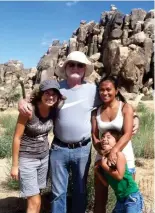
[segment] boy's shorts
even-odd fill
[[[28,197],[36,195],[40,193],[40,189],[42,189],[46,187],[47,177],[49,161],[49,156],[48,154],[45,158],[41,159],[36,159],[20,157],[19,160],[19,173],[20,183],[21,197]]]
[[[136,171],[135,167],[133,168],[128,168],[128,170],[133,176],[136,172]]]

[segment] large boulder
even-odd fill
[[[144,21],[145,18],[147,13],[146,12],[145,10],[139,8],[137,9],[132,9],[131,14],[131,29],[134,29],[136,25],[137,22],[140,21]]]

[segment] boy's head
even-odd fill
[[[102,146],[103,145],[108,145],[112,147],[113,147],[120,138],[121,137],[121,133],[117,130],[113,129],[112,130],[108,130],[102,134],[101,141],[102,141],[101,144],[101,148]]]

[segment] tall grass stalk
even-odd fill
[[[13,115],[15,116],[7,115],[2,115],[4,116],[0,116],[0,128],[2,128],[2,130],[0,138],[0,158],[11,157],[11,153],[12,141],[15,128],[16,120],[17,120],[17,116]]]
[[[132,142],[134,151],[136,157],[140,157],[153,159],[154,157],[154,117],[153,112],[152,112],[142,104],[141,103],[138,107],[137,111],[140,117],[140,128],[137,134],[132,138]]]

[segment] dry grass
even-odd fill
[[[143,195],[144,199],[144,213],[153,213],[155,212],[154,203],[155,202],[154,195],[154,159],[147,159],[139,158],[141,159],[137,159],[139,165],[141,165],[139,168],[137,165],[136,172],[137,170],[136,176],[136,180],[139,185],[140,190]]]

